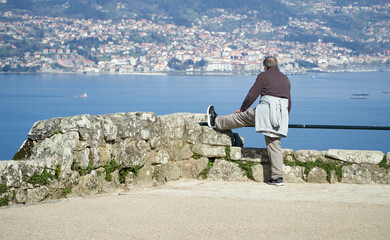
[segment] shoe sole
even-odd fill
[[[269,185],[279,186],[283,186],[285,184],[281,183],[266,183]]]
[[[211,109],[214,109],[214,106],[213,105],[209,105],[206,113],[207,115],[207,120],[208,126],[212,128],[210,116],[210,113]]]

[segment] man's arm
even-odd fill
[[[241,108],[239,109],[241,113],[242,112],[246,111],[254,102],[258,97],[259,96],[263,85],[261,80],[260,73],[257,77],[256,81],[249,91],[246,97],[243,102]],[[237,109],[236,113],[238,111]]]

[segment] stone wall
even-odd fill
[[[220,132],[205,126],[206,118],[205,114],[181,113],[159,116],[149,112],[134,112],[132,113],[119,113],[99,116],[83,115],[45,120],[35,123],[29,133],[27,139],[11,161],[0,161],[0,205],[32,203],[52,199],[89,195],[117,191],[121,189],[126,191],[132,188],[150,186],[181,178],[207,178],[213,180],[267,182],[270,177],[270,166],[266,149],[243,147],[243,139],[232,131]],[[310,182],[315,183],[345,183],[390,184],[389,164],[390,156],[378,151],[355,151],[331,149],[327,151],[297,150],[283,149],[285,161],[284,174],[285,182],[296,183]]]

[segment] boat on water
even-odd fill
[[[82,98],[87,98],[87,94],[85,93],[77,95],[77,97]]]
[[[366,97],[361,96],[357,96],[355,97],[351,97],[351,99],[369,99]]]
[[[352,94],[351,100],[352,99],[367,99],[367,95],[368,96],[370,95],[367,93],[356,93]]]
[[[381,93],[387,94],[390,94],[390,91],[385,91]]]

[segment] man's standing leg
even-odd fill
[[[268,155],[271,165],[271,181],[268,183],[275,185],[282,186],[283,184],[283,157],[281,145],[280,138],[273,138],[266,136],[265,135],[265,139],[267,147],[267,151]]]

